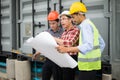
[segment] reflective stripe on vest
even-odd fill
[[[101,53],[99,43],[99,38],[98,40],[99,36],[99,33],[94,24],[89,20],[86,21],[92,26],[94,34],[94,35],[93,39],[94,37],[94,42],[93,46],[94,46],[92,50],[92,51],[87,52],[85,55],[79,52],[78,55],[78,66],[79,70],[83,70],[87,71],[92,70],[97,70],[101,69]],[[82,45],[82,31],[80,31],[79,42],[80,45]]]
[[[85,59],[87,58],[78,58],[78,61],[85,62],[92,62],[101,60],[101,57],[97,57],[99,58],[93,58],[87,59],[89,58]]]

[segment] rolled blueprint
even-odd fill
[[[34,38],[32,37],[27,40],[26,43],[35,49],[37,50],[35,51],[38,51],[43,55],[48,58],[61,67],[65,67],[74,68],[77,66],[77,62],[67,53],[62,54],[58,52],[56,48],[54,47],[58,46],[55,40],[52,35],[47,32],[42,32],[40,33],[36,36]]]

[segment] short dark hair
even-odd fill
[[[57,22],[59,22],[59,19],[54,20]]]
[[[65,15],[69,18],[71,18],[73,17],[69,15]]]

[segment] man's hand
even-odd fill
[[[40,52],[36,52],[33,56],[32,58],[34,61],[37,57],[38,56],[40,55]]]
[[[68,47],[61,46],[57,46],[56,48],[58,52],[59,51],[61,53],[67,53],[68,51]]]
[[[80,52],[78,48],[76,47],[66,47],[62,46],[58,46],[56,47],[57,51],[59,51],[61,53],[74,53],[72,54],[79,52]]]

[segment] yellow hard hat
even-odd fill
[[[86,7],[83,3],[79,2],[75,2],[71,5],[70,10],[70,14],[73,14],[77,12],[81,12],[86,13],[87,12],[87,8]]]

